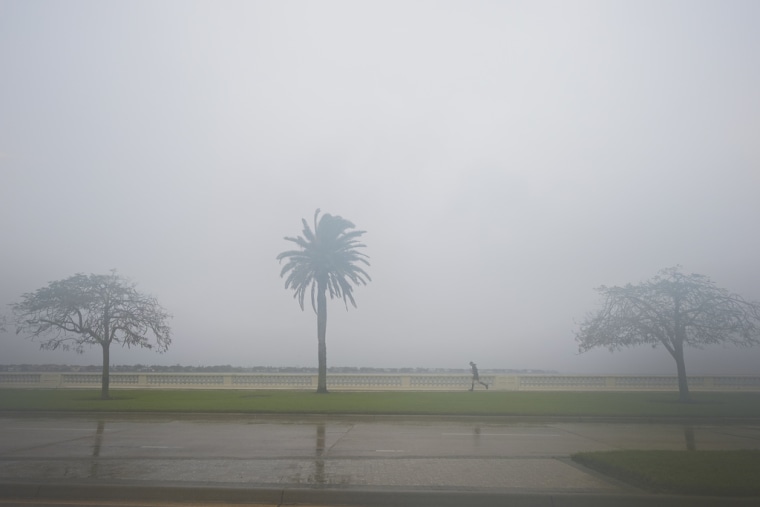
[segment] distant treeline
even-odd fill
[[[176,373],[180,372],[195,373],[298,373],[317,374],[317,367],[279,367],[265,366],[243,367],[227,365],[204,366],[164,365],[137,365],[114,365],[110,367],[111,373],[155,372],[160,373]],[[453,369],[445,368],[389,368],[336,366],[327,368],[329,373],[360,374],[384,373],[407,374],[470,374],[470,368]],[[35,365],[30,363],[20,365],[0,365],[0,371],[5,372],[87,372],[98,373],[102,371],[102,365],[92,365],[86,366],[53,364]],[[558,372],[550,370],[522,369],[481,369],[480,372],[484,374],[554,374]]]

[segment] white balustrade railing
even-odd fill
[[[113,389],[257,389],[312,390],[317,386],[317,374],[233,373],[118,373],[110,375],[109,384]],[[529,375],[485,374],[480,377],[494,391],[677,391],[678,385],[676,376]],[[455,391],[469,389],[472,384],[471,376],[464,374],[328,374],[327,381],[329,390],[342,391]],[[102,376],[98,373],[0,372],[0,388],[99,388]],[[760,391],[760,376],[695,376],[688,378],[690,389],[697,391]]]

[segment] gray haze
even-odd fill
[[[642,281],[676,263],[752,300],[760,300],[760,3],[753,1],[560,1],[194,2],[0,1],[0,304],[74,273],[106,273],[113,267],[158,299],[173,315],[174,342],[167,354],[118,348],[111,355],[114,364],[259,365],[316,366],[316,317],[310,308],[302,312],[279,276],[276,254],[291,247],[282,237],[301,233],[300,218],[311,219],[316,208],[349,219],[366,232],[372,283],[355,291],[358,310],[333,301],[328,314],[328,365],[454,367],[553,369],[571,373],[675,373],[675,364],[663,349],[602,350],[578,356],[574,336],[575,324],[600,303],[593,287]],[[686,353],[690,374],[760,374],[760,349],[717,348]],[[83,354],[48,352],[9,332],[0,337],[0,363],[99,364],[99,349]]]

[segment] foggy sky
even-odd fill
[[[675,373],[675,363],[662,348],[577,354],[576,324],[601,304],[594,287],[641,282],[677,263],[750,300],[760,300],[760,56],[760,3],[749,1],[560,1],[194,2],[0,1],[0,304],[5,309],[22,294],[77,273],[106,273],[115,267],[172,313],[173,343],[167,353],[113,348],[113,364],[258,365],[316,366],[316,317],[310,308],[302,312],[280,277],[276,254],[292,247],[282,237],[301,234],[301,218],[311,219],[316,208],[349,219],[364,231],[373,282],[356,290],[357,310],[333,300],[328,309],[328,366],[458,367],[553,369],[570,373]],[[716,348],[686,352],[688,374],[760,374],[760,349]],[[35,343],[8,332],[0,337],[0,363],[100,364],[99,348],[83,354],[41,351]]]

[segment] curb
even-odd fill
[[[582,494],[524,493],[448,490],[409,490],[298,488],[274,488],[242,486],[223,486],[147,485],[124,482],[120,483],[0,483],[0,499],[45,502],[56,501],[77,502],[172,502],[202,503],[259,504],[276,506],[301,505],[378,507],[384,506],[405,507],[475,507],[498,506],[533,507],[661,507],[756,506],[760,503],[758,498],[702,497],[643,494]]]

